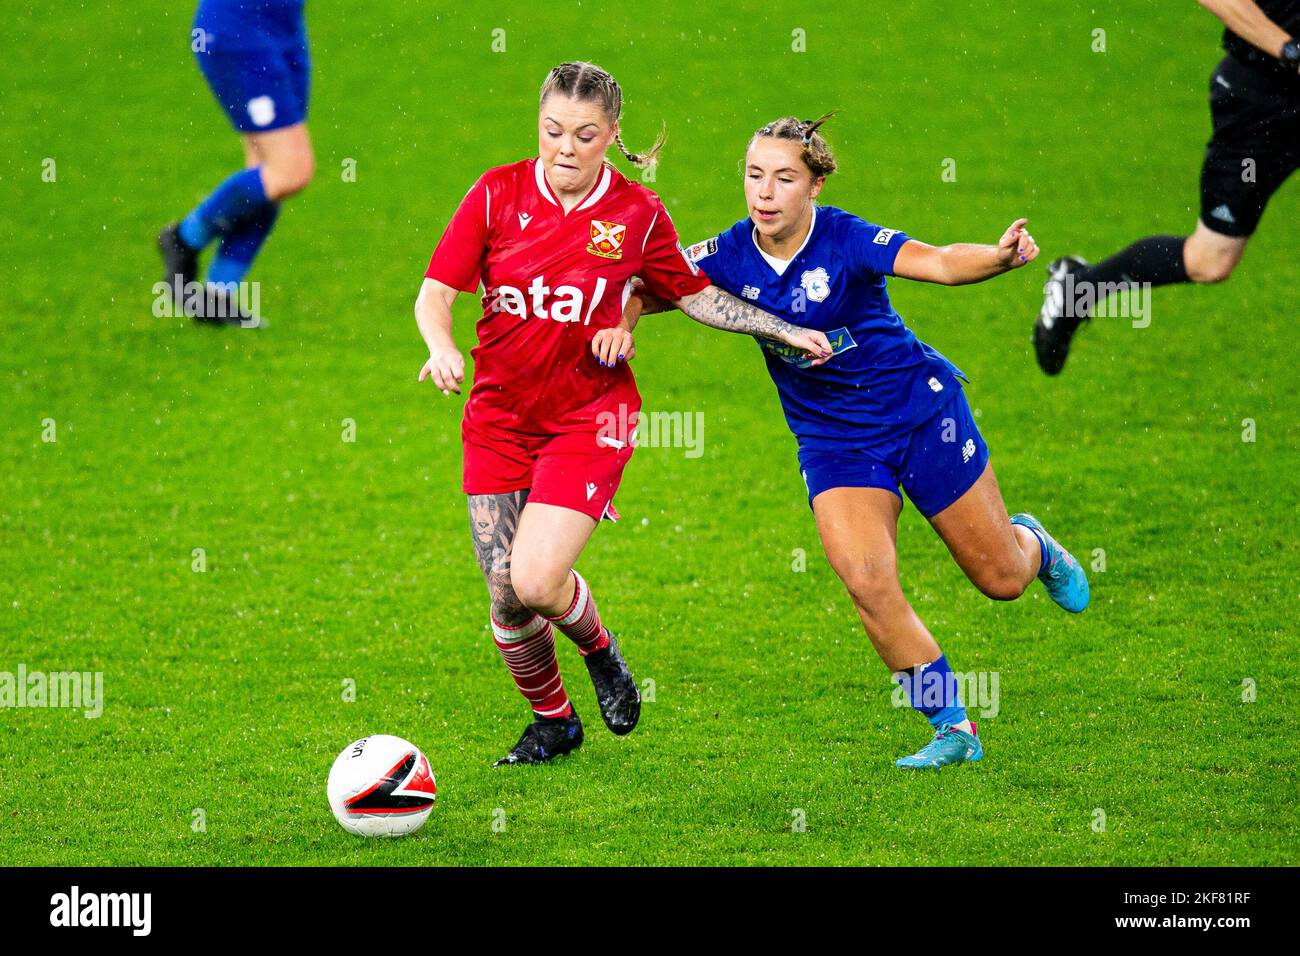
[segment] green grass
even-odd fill
[[[9,24],[0,75],[0,272],[5,282],[0,519],[0,670],[102,670],[108,704],[97,721],[68,710],[0,709],[0,860],[15,864],[1297,864],[1297,650],[1295,233],[1300,193],[1293,181],[1275,199],[1239,273],[1226,285],[1157,290],[1149,329],[1101,319],[1086,330],[1064,378],[1041,377],[1027,345],[1042,269],[959,290],[892,282],[894,302],[918,333],[962,365],[1009,506],[1034,511],[1078,554],[1106,551],[1087,615],[1067,619],[1035,585],[1021,602],[995,605],[974,591],[912,508],[899,528],[903,586],[959,670],[999,672],[1002,710],[984,723],[986,761],[939,775],[903,776],[891,761],[924,741],[924,723],[889,704],[890,684],[818,546],[787,431],[756,347],[670,314],[644,324],[634,365],[648,409],[704,412],[705,455],[644,448],[630,465],[618,501],[625,521],[600,531],[581,562],[639,677],[657,685],[637,733],[620,741],[602,730],[577,653],[564,645],[561,662],[589,728],[583,750],[553,767],[490,770],[527,717],[491,642],[459,486],[461,402],[414,383],[423,356],[409,311],[428,255],[453,207],[482,168],[533,154],[535,90],[553,62],[582,56],[610,66],[626,87],[625,138],[635,149],[666,119],[671,136],[657,184],[686,242],[712,235],[744,213],[735,162],[749,132],[775,115],[844,109],[826,128],[843,164],[822,199],[930,241],[989,241],[1024,213],[1045,253],[1101,256],[1142,235],[1191,229],[1218,30],[1195,4],[1101,2],[1095,5],[907,4],[869,15],[832,4],[642,7],[512,5],[513,13],[440,13],[389,0],[335,15],[310,3],[318,180],[290,205],[257,268],[268,331],[215,333],[151,315],[155,234],[239,163],[239,150],[187,53],[188,5],[155,1],[130,10],[95,0],[69,18],[30,5]],[[325,773],[345,743],[369,732],[399,733],[427,750],[441,790],[430,824],[406,842],[359,841],[336,827],[324,802]],[[464,296],[456,308],[459,341],[468,349],[477,304]],[[494,27],[506,29],[507,53],[490,52]],[[789,51],[794,28],[807,31],[807,53]],[[191,572],[192,549],[206,549],[207,573]],[[1107,30],[1107,52],[1092,53],[1092,29]],[[357,422],[357,442],[341,442],[342,419]],[[57,421],[57,443],[41,441],[43,419]],[[57,182],[41,181],[43,159],[56,159]],[[795,548],[808,552],[807,571],[791,572]],[[1243,678],[1256,681],[1258,700],[1242,702]]]

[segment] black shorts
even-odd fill
[[[1271,196],[1300,164],[1300,85],[1285,86],[1229,55],[1217,65],[1211,77],[1209,98],[1214,133],[1207,146],[1201,177],[1201,221],[1215,232],[1232,237],[1247,237],[1253,233]]]

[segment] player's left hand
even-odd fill
[[[1039,253],[1039,248],[1033,237],[1026,229],[1027,219],[1021,218],[1013,222],[1000,239],[997,246],[999,260],[1008,269],[1019,268],[1036,259]]]
[[[635,347],[632,333],[624,328],[618,326],[599,330],[593,338],[591,345],[593,355],[602,365],[613,367],[620,361],[629,361],[635,356]]]
[[[826,363],[834,354],[833,349],[824,333],[820,331],[791,325],[781,336],[780,341],[801,350],[810,363],[809,367],[817,367]]]

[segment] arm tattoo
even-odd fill
[[[468,505],[472,536],[477,560],[487,583],[494,614],[502,625],[515,626],[529,619],[531,614],[516,597],[510,582],[511,550],[520,515],[528,496],[528,489],[509,493],[468,495]]]
[[[693,319],[709,327],[740,333],[776,341],[783,341],[783,336],[796,331],[796,327],[781,319],[733,296],[715,286],[709,286],[687,302],[678,302],[679,308]]]

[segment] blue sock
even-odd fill
[[[268,202],[262,181],[260,167],[240,171],[228,177],[180,223],[180,239],[193,249],[204,249],[212,239],[231,230],[242,220],[260,211]]]
[[[967,720],[967,714],[961,702],[956,679],[949,666],[943,654],[930,664],[923,664],[895,674],[895,679],[907,691],[911,705],[924,716],[936,730],[945,725],[959,724]]]
[[[1028,526],[1024,526],[1033,533],[1040,546],[1040,556],[1041,554],[1039,574],[1042,574],[1047,567],[1048,563],[1048,556],[1049,552],[1047,543],[1043,535],[1036,529]]]
[[[244,279],[260,249],[273,228],[279,213],[280,204],[269,202],[258,212],[242,221],[233,229],[223,234],[216,254],[208,268],[206,280],[211,283],[239,283]]]

